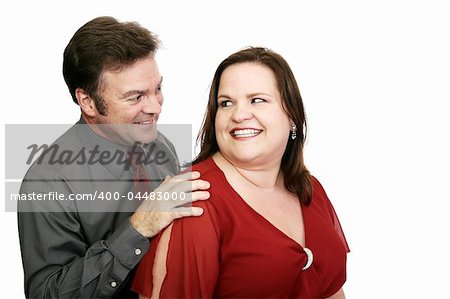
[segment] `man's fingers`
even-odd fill
[[[141,200],[138,210],[141,211],[145,211],[168,212],[180,207],[190,207],[193,202],[200,200],[206,200],[210,198],[210,193],[207,191],[181,192],[174,192],[168,192],[152,193],[148,198]]]
[[[174,219],[179,219],[185,217],[195,216],[199,216],[203,214],[203,209],[198,207],[179,207],[181,208],[177,208],[175,212],[174,210]]]
[[[192,202],[194,202],[198,200],[205,200],[209,199],[210,195],[211,194],[207,191],[196,191],[191,193],[192,195]]]
[[[201,190],[205,190],[210,188],[210,183],[207,181],[202,180],[198,179],[199,180],[192,181],[192,191]]]
[[[198,190],[204,190],[209,189],[210,185],[210,183],[206,181],[198,179],[199,180],[189,181],[180,181],[174,182],[172,177],[172,179],[171,180],[163,185],[162,185],[156,189],[155,190],[155,191],[160,192],[166,192],[173,193],[171,192],[182,193],[180,192],[187,193],[192,192]]]
[[[186,193],[182,200],[173,201],[169,204],[173,206],[173,208],[177,208],[184,207],[190,208],[193,202],[201,200],[205,200],[209,199],[210,195],[211,194],[207,191],[194,191],[196,192]]]
[[[194,171],[192,172],[188,172],[177,175],[172,178],[173,181],[175,182],[180,181],[184,181],[195,180],[199,178],[200,178],[200,174],[198,171]]]

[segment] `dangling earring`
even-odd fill
[[[291,122],[291,133],[292,131],[291,138],[292,140],[296,139],[297,135],[297,128],[294,122]]]

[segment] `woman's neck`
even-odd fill
[[[280,188],[284,188],[282,173],[280,171],[280,164],[277,162],[265,165],[256,165],[252,167],[239,165],[239,163],[233,163],[225,158],[220,152],[213,155],[213,159],[219,167],[226,174],[230,174],[233,178],[240,177],[246,181],[251,187],[255,187],[267,191],[275,191]]]

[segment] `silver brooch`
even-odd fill
[[[308,269],[311,265],[313,262],[313,255],[312,251],[308,248],[305,247],[303,248],[305,253],[306,253],[307,259],[306,265],[302,268],[303,271]]]

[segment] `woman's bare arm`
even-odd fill
[[[168,248],[169,243],[172,229],[172,224],[162,233],[156,252],[155,259],[153,269],[153,286],[151,298],[159,298],[160,293],[162,284],[164,279],[166,275],[166,264]],[[141,299],[149,299],[149,298],[140,294],[139,297]]]
[[[339,291],[330,297],[326,298],[329,299],[345,299],[345,295],[342,287]]]

